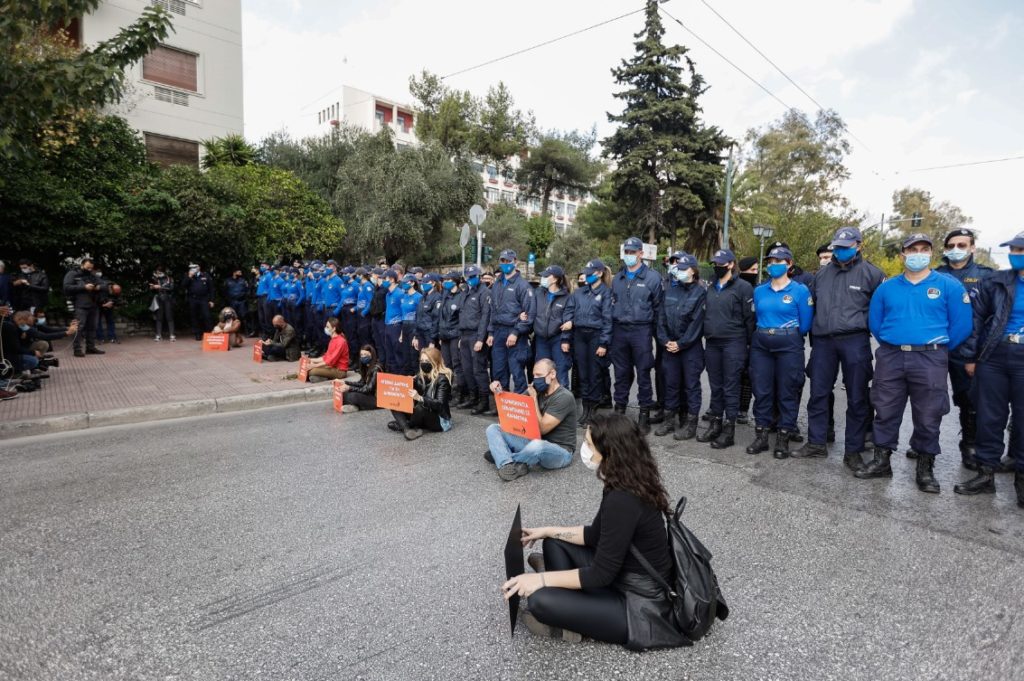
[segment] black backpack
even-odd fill
[[[672,606],[673,620],[680,632],[690,641],[697,641],[705,636],[716,619],[725,620],[729,614],[729,609],[724,599],[711,563],[712,554],[679,519],[686,505],[686,498],[682,497],[677,504],[675,513],[667,519],[669,551],[673,562],[674,570],[673,584],[669,584],[653,567],[635,546],[630,547],[631,552],[649,574],[667,593]]]

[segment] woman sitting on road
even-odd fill
[[[322,357],[310,359],[310,365],[309,378],[310,382],[319,382],[336,379],[343,379],[348,374],[349,366],[349,349],[346,337],[342,331],[340,322],[336,317],[332,317],[327,320],[323,332],[330,337],[328,348]]]
[[[391,410],[395,420],[388,423],[389,429],[403,432],[407,440],[413,440],[422,436],[424,430],[435,432],[445,432],[451,429],[450,401],[452,390],[452,371],[444,365],[441,352],[435,347],[425,349],[419,353],[419,365],[410,394],[413,400],[414,410],[412,414]]]
[[[341,389],[344,394],[342,412],[347,413],[377,409],[376,394],[376,388],[377,374],[380,368],[375,349],[372,345],[364,345],[360,350],[359,380],[351,383],[347,382],[342,384]]]
[[[536,572],[516,576],[505,582],[502,588],[506,600],[516,594],[529,598],[529,609],[521,615],[530,632],[577,642],[583,636],[636,649],[650,648],[652,632],[676,631],[671,623],[671,603],[659,586],[630,551],[633,545],[666,580],[672,581],[673,567],[667,541],[665,517],[669,512],[668,498],[656,462],[638,425],[623,414],[593,414],[580,452],[585,466],[597,470],[597,477],[604,482],[603,497],[596,517],[589,526],[523,528],[522,542],[527,547],[543,539],[543,554],[532,553],[527,560]]]
[[[231,347],[241,347],[244,343],[242,332],[242,325],[235,310],[230,307],[224,307],[219,314],[218,322],[213,329],[213,333],[218,334],[230,334]]]

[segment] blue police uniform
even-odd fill
[[[562,351],[562,343],[571,344],[572,330],[561,331],[560,327],[573,318],[573,300],[568,290],[563,288],[553,293],[547,290],[537,289],[537,313],[533,328],[535,349],[534,361],[547,358],[554,362],[559,383],[567,388],[570,384],[569,374],[572,364],[571,347],[569,352]]]
[[[583,425],[590,414],[602,400],[606,389],[604,379],[610,366],[613,329],[611,290],[598,279],[594,284],[581,286],[572,293],[573,349],[576,369],[579,373],[579,386],[584,408]],[[598,348],[604,348],[606,352],[602,358],[597,355]],[[605,268],[601,263],[597,268],[600,273]]]
[[[400,299],[402,319],[401,324],[401,357],[402,375],[414,375],[417,371],[418,358],[419,354],[413,347],[412,343],[416,332],[416,317],[420,302],[423,298],[423,294],[411,287],[404,291]]]
[[[384,362],[388,372],[395,373],[401,373],[404,368],[404,358],[401,346],[402,320],[402,300],[404,293],[398,284],[391,284],[390,289],[386,297],[385,320],[385,327]]]
[[[267,285],[267,296],[265,302],[265,317],[268,324],[272,327],[272,323],[273,317],[281,313],[281,305],[282,293],[281,288],[283,284],[282,275],[282,271],[276,270]],[[268,339],[274,334],[272,328],[271,333],[267,334]]]
[[[474,265],[466,270],[467,287],[462,298],[462,308],[459,315],[460,351],[460,361],[466,381],[466,389],[470,395],[476,395],[478,399],[474,412],[481,413],[487,410],[489,398],[489,375],[488,371],[489,349],[486,344],[491,309],[490,290],[479,282],[479,271]],[[482,345],[479,351],[475,350],[477,342]]]
[[[464,294],[462,290],[458,288],[454,279],[446,278],[442,285],[440,293],[441,298],[440,303],[437,335],[444,363],[454,372],[456,381],[453,389],[459,393],[459,403],[472,393],[475,405],[476,393],[470,390],[466,377],[467,370],[472,373],[471,365],[465,369],[462,365],[459,344],[460,333],[459,322]],[[446,289],[445,284],[450,284]]]
[[[352,275],[351,270],[343,279],[343,285],[341,289],[341,301],[339,307],[336,309],[347,339],[354,341],[358,336],[358,325],[355,311],[358,295],[358,281]]]
[[[338,317],[337,309],[340,305],[341,301],[341,292],[344,285],[339,275],[333,270],[322,282],[320,299],[323,307],[322,317],[324,322],[331,317]],[[317,335],[317,352],[324,353],[330,340],[325,334],[321,333]],[[324,328],[321,324],[320,329]]]
[[[491,313],[489,323],[489,337],[493,339],[491,348],[492,371],[493,379],[507,388],[511,380],[513,390],[524,394],[528,383],[525,370],[529,355],[528,337],[533,325],[536,314],[536,298],[532,286],[524,280],[518,271],[514,270],[510,275],[501,274],[496,277],[491,289]],[[511,347],[506,346],[507,340],[514,335],[517,339]],[[526,319],[521,318],[522,313],[526,313]]]
[[[281,287],[283,302],[284,315],[287,323],[296,329],[302,329],[302,320],[301,315],[304,296],[304,287],[293,273],[285,282]]]
[[[372,344],[372,328],[371,319],[369,315],[371,302],[376,288],[370,280],[365,279],[357,285],[356,314],[357,338],[357,350],[368,344]]]
[[[269,337],[272,332],[271,319],[266,316],[266,303],[273,274],[270,270],[261,265],[256,288],[258,322],[261,334],[265,337]]]
[[[230,277],[225,284],[225,291],[229,306],[233,308],[237,315],[238,319],[247,324],[248,306],[248,297],[250,289],[248,281],[243,276],[238,278]]]
[[[637,395],[642,417],[646,420],[650,408],[653,404],[651,373],[654,363],[653,346],[654,330],[657,320],[662,297],[661,277],[644,263],[633,273],[624,267],[612,280],[612,317],[613,321],[611,359],[615,371],[614,402],[617,409],[623,410],[627,404],[635,373],[638,387]]]
[[[701,404],[701,375],[704,369],[704,351],[701,341],[704,329],[706,289],[696,281],[685,283],[674,280],[665,287],[663,300],[659,313],[657,328],[657,341],[663,350],[661,367],[665,386],[665,409],[669,411],[668,418],[674,418],[674,412],[678,411],[681,419],[689,419],[695,427]],[[678,343],[678,351],[672,352],[665,347],[670,342]],[[668,433],[668,428],[658,432]]]
[[[415,335],[421,350],[432,344],[438,345],[442,300],[442,292],[431,286],[430,291],[423,295],[417,308],[415,319],[416,324]]]
[[[750,283],[733,275],[723,285],[718,279],[711,283],[706,291],[704,328],[705,344],[705,359],[711,396],[708,412],[712,419],[723,419],[730,424],[735,424],[739,414],[742,377],[747,367],[749,342],[755,326],[755,317],[753,311],[753,288]],[[727,261],[735,261],[730,255]]]

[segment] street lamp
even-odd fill
[[[758,275],[758,282],[762,282],[762,277],[764,254],[764,248],[765,240],[773,238],[774,232],[773,227],[759,224],[755,224],[752,229],[754,236],[759,238],[760,242],[760,253]]]

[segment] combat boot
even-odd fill
[[[695,437],[697,428],[698,420],[697,416],[695,415],[686,415],[685,422],[681,422],[680,427],[676,431],[673,437],[675,440],[680,441],[692,439]],[[719,430],[721,429],[721,421],[718,420]]]
[[[776,459],[784,459],[790,456],[789,446],[793,432],[781,429],[778,432],[776,439],[776,443],[773,452],[773,457]]]
[[[663,423],[666,419],[666,415],[663,409],[660,405],[655,405],[655,409],[653,413],[650,414],[649,421],[650,425],[655,425]]]
[[[933,470],[934,462],[934,456],[924,454],[920,454],[916,464],[916,483],[920,491],[928,493],[940,493],[940,486],[934,476]]]
[[[660,426],[654,431],[654,435],[660,437],[665,436],[676,431],[677,427],[682,424],[684,417],[682,414],[666,418]]]
[[[498,413],[496,405],[496,401],[494,395],[490,394],[487,398],[487,411],[483,412],[485,416],[493,417],[498,416]]]
[[[626,405],[615,404],[614,407],[614,413],[623,414],[627,413],[626,412]]]
[[[724,449],[735,445],[735,423],[730,421],[723,421],[721,434],[717,438],[710,442],[710,447],[714,449]]]
[[[475,407],[470,411],[471,415],[477,416],[485,414],[487,412],[489,399],[487,393],[481,393]]]
[[[582,412],[577,423],[578,427],[584,429],[588,427],[596,405],[592,402],[584,401],[582,403]]]
[[[876,446],[872,460],[860,470],[854,472],[855,477],[862,479],[868,479],[884,477],[892,477],[892,472],[890,462],[892,451],[883,447]]]
[[[807,442],[796,451],[791,453],[794,458],[825,458],[828,454],[827,446],[822,444],[818,444]]]
[[[976,413],[969,409],[960,409],[961,439],[959,443],[959,447],[961,454],[963,467],[971,471],[975,471],[979,470],[979,464],[976,458],[976,449],[975,445],[976,431]]]
[[[860,453],[850,452],[846,452],[843,458],[843,462],[846,467],[855,473],[863,469],[864,467],[864,463]]]
[[[722,419],[719,417],[711,417],[709,421],[709,425],[707,430],[697,436],[696,441],[703,443],[709,443],[718,437],[722,431]]]
[[[646,436],[650,431],[650,407],[641,407],[639,411],[639,415],[637,423],[642,433]]]
[[[961,495],[994,494],[995,492],[994,472],[989,466],[980,466],[976,476],[966,481],[959,483],[954,486],[954,492]],[[1020,488],[1018,488],[1018,496],[1020,493]]]
[[[766,451],[770,448],[769,432],[767,428],[757,427],[755,429],[755,439],[746,449],[746,453],[753,455]]]

